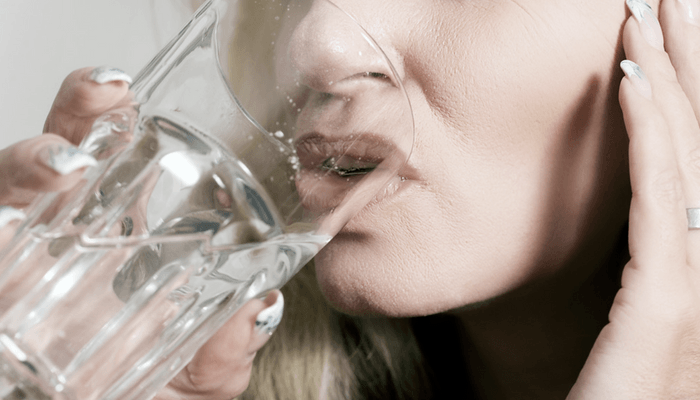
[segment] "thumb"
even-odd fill
[[[200,349],[192,360],[155,399],[223,399],[231,399],[243,393],[248,386],[254,358],[257,352],[270,338],[282,317],[284,302],[282,294],[279,290],[273,290],[264,300],[254,299],[248,302]]]

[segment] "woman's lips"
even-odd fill
[[[361,134],[330,138],[319,133],[314,132],[302,136],[296,143],[297,155],[299,159],[300,169],[296,182],[302,204],[306,210],[316,214],[322,214],[337,208],[349,195],[360,197],[353,200],[364,204],[377,202],[395,192],[403,181],[417,178],[417,171],[405,163],[407,155],[391,142],[376,134]]]
[[[378,167],[385,162],[389,162],[381,167],[385,169],[390,166],[397,171],[399,176],[406,180],[419,180],[418,170],[407,161],[409,154],[404,153],[400,148],[390,141],[379,135],[369,133],[361,134],[354,134],[332,138],[315,132],[302,135],[296,142],[295,146],[302,168],[313,169],[321,167],[331,158],[338,160],[340,165],[343,159],[350,159],[355,160],[360,164],[374,164]]]
[[[302,136],[296,143],[296,148],[300,163],[303,168],[312,169],[322,167],[327,163],[329,159],[339,160],[346,159],[351,159],[355,160],[359,163],[366,163],[379,164],[388,156],[392,155],[394,146],[381,139],[373,135],[351,135],[339,138],[329,138],[317,133],[310,133]]]
[[[325,93],[315,92],[298,111],[294,144],[299,162],[299,172],[295,180],[302,206],[310,219],[321,221],[321,229],[329,228],[325,231],[333,234],[352,217],[360,212],[366,205],[382,202],[398,190],[403,181],[419,179],[418,173],[407,161],[413,145],[414,129],[410,106],[404,92],[384,81],[378,82],[378,78],[363,78],[333,85],[333,91]]]

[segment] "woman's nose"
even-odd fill
[[[364,29],[352,18],[333,4],[325,0],[315,0],[308,13],[301,21],[291,36],[288,55],[296,75],[296,81],[318,92],[350,96],[363,82],[374,81],[385,81],[396,85],[397,78],[385,55]]]

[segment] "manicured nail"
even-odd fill
[[[103,66],[94,69],[91,74],[90,79],[99,84],[102,84],[115,81],[124,81],[131,85],[132,79],[130,76],[120,69]]]
[[[631,82],[639,94],[648,99],[651,100],[652,97],[652,93],[650,84],[644,73],[639,66],[635,63],[631,61],[627,60],[623,60],[620,64],[621,69],[622,69],[626,76]]]
[[[626,0],[627,6],[638,22],[642,35],[651,46],[659,50],[663,51],[664,49],[663,45],[664,43],[662,31],[659,22],[654,13],[650,5],[643,0]]]
[[[59,173],[65,175],[84,167],[97,165],[97,161],[93,157],[74,146],[58,144],[50,146],[39,153],[39,160],[45,165]]]
[[[4,227],[11,222],[15,220],[21,220],[26,218],[26,215],[21,211],[9,206],[0,206],[0,228]]]
[[[700,0],[678,0],[678,4],[679,4],[684,15],[687,21],[696,25],[700,26]]]
[[[256,317],[255,328],[258,333],[263,334],[272,335],[280,323],[282,318],[284,306],[284,301],[282,293],[278,291],[277,299],[274,304],[262,310]]]

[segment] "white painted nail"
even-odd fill
[[[257,332],[261,334],[272,335],[281,322],[284,306],[284,299],[282,293],[278,291],[276,302],[272,305],[262,310],[256,317],[255,328]]]
[[[627,60],[623,60],[620,64],[621,69],[622,69],[626,76],[631,82],[639,94],[648,99],[651,100],[652,96],[651,86],[646,76],[640,67],[635,63],[631,61]]]
[[[685,17],[687,21],[693,24],[700,26],[700,0],[677,0]]]
[[[90,79],[99,84],[102,84],[115,81],[124,81],[131,85],[132,81],[132,78],[122,70],[115,68],[105,66],[101,66],[94,69],[91,74]]]
[[[650,5],[643,0],[626,0],[626,4],[638,23],[640,28],[641,34],[650,45],[655,48],[662,51],[664,50],[664,44],[663,35],[660,24],[653,11]]]
[[[22,220],[26,218],[26,215],[21,211],[12,207],[8,206],[0,206],[0,228],[4,227],[11,222],[17,220]]]
[[[50,146],[39,153],[39,158],[42,163],[59,173],[65,175],[84,167],[97,165],[97,161],[93,157],[74,146],[64,145],[60,144]]]

